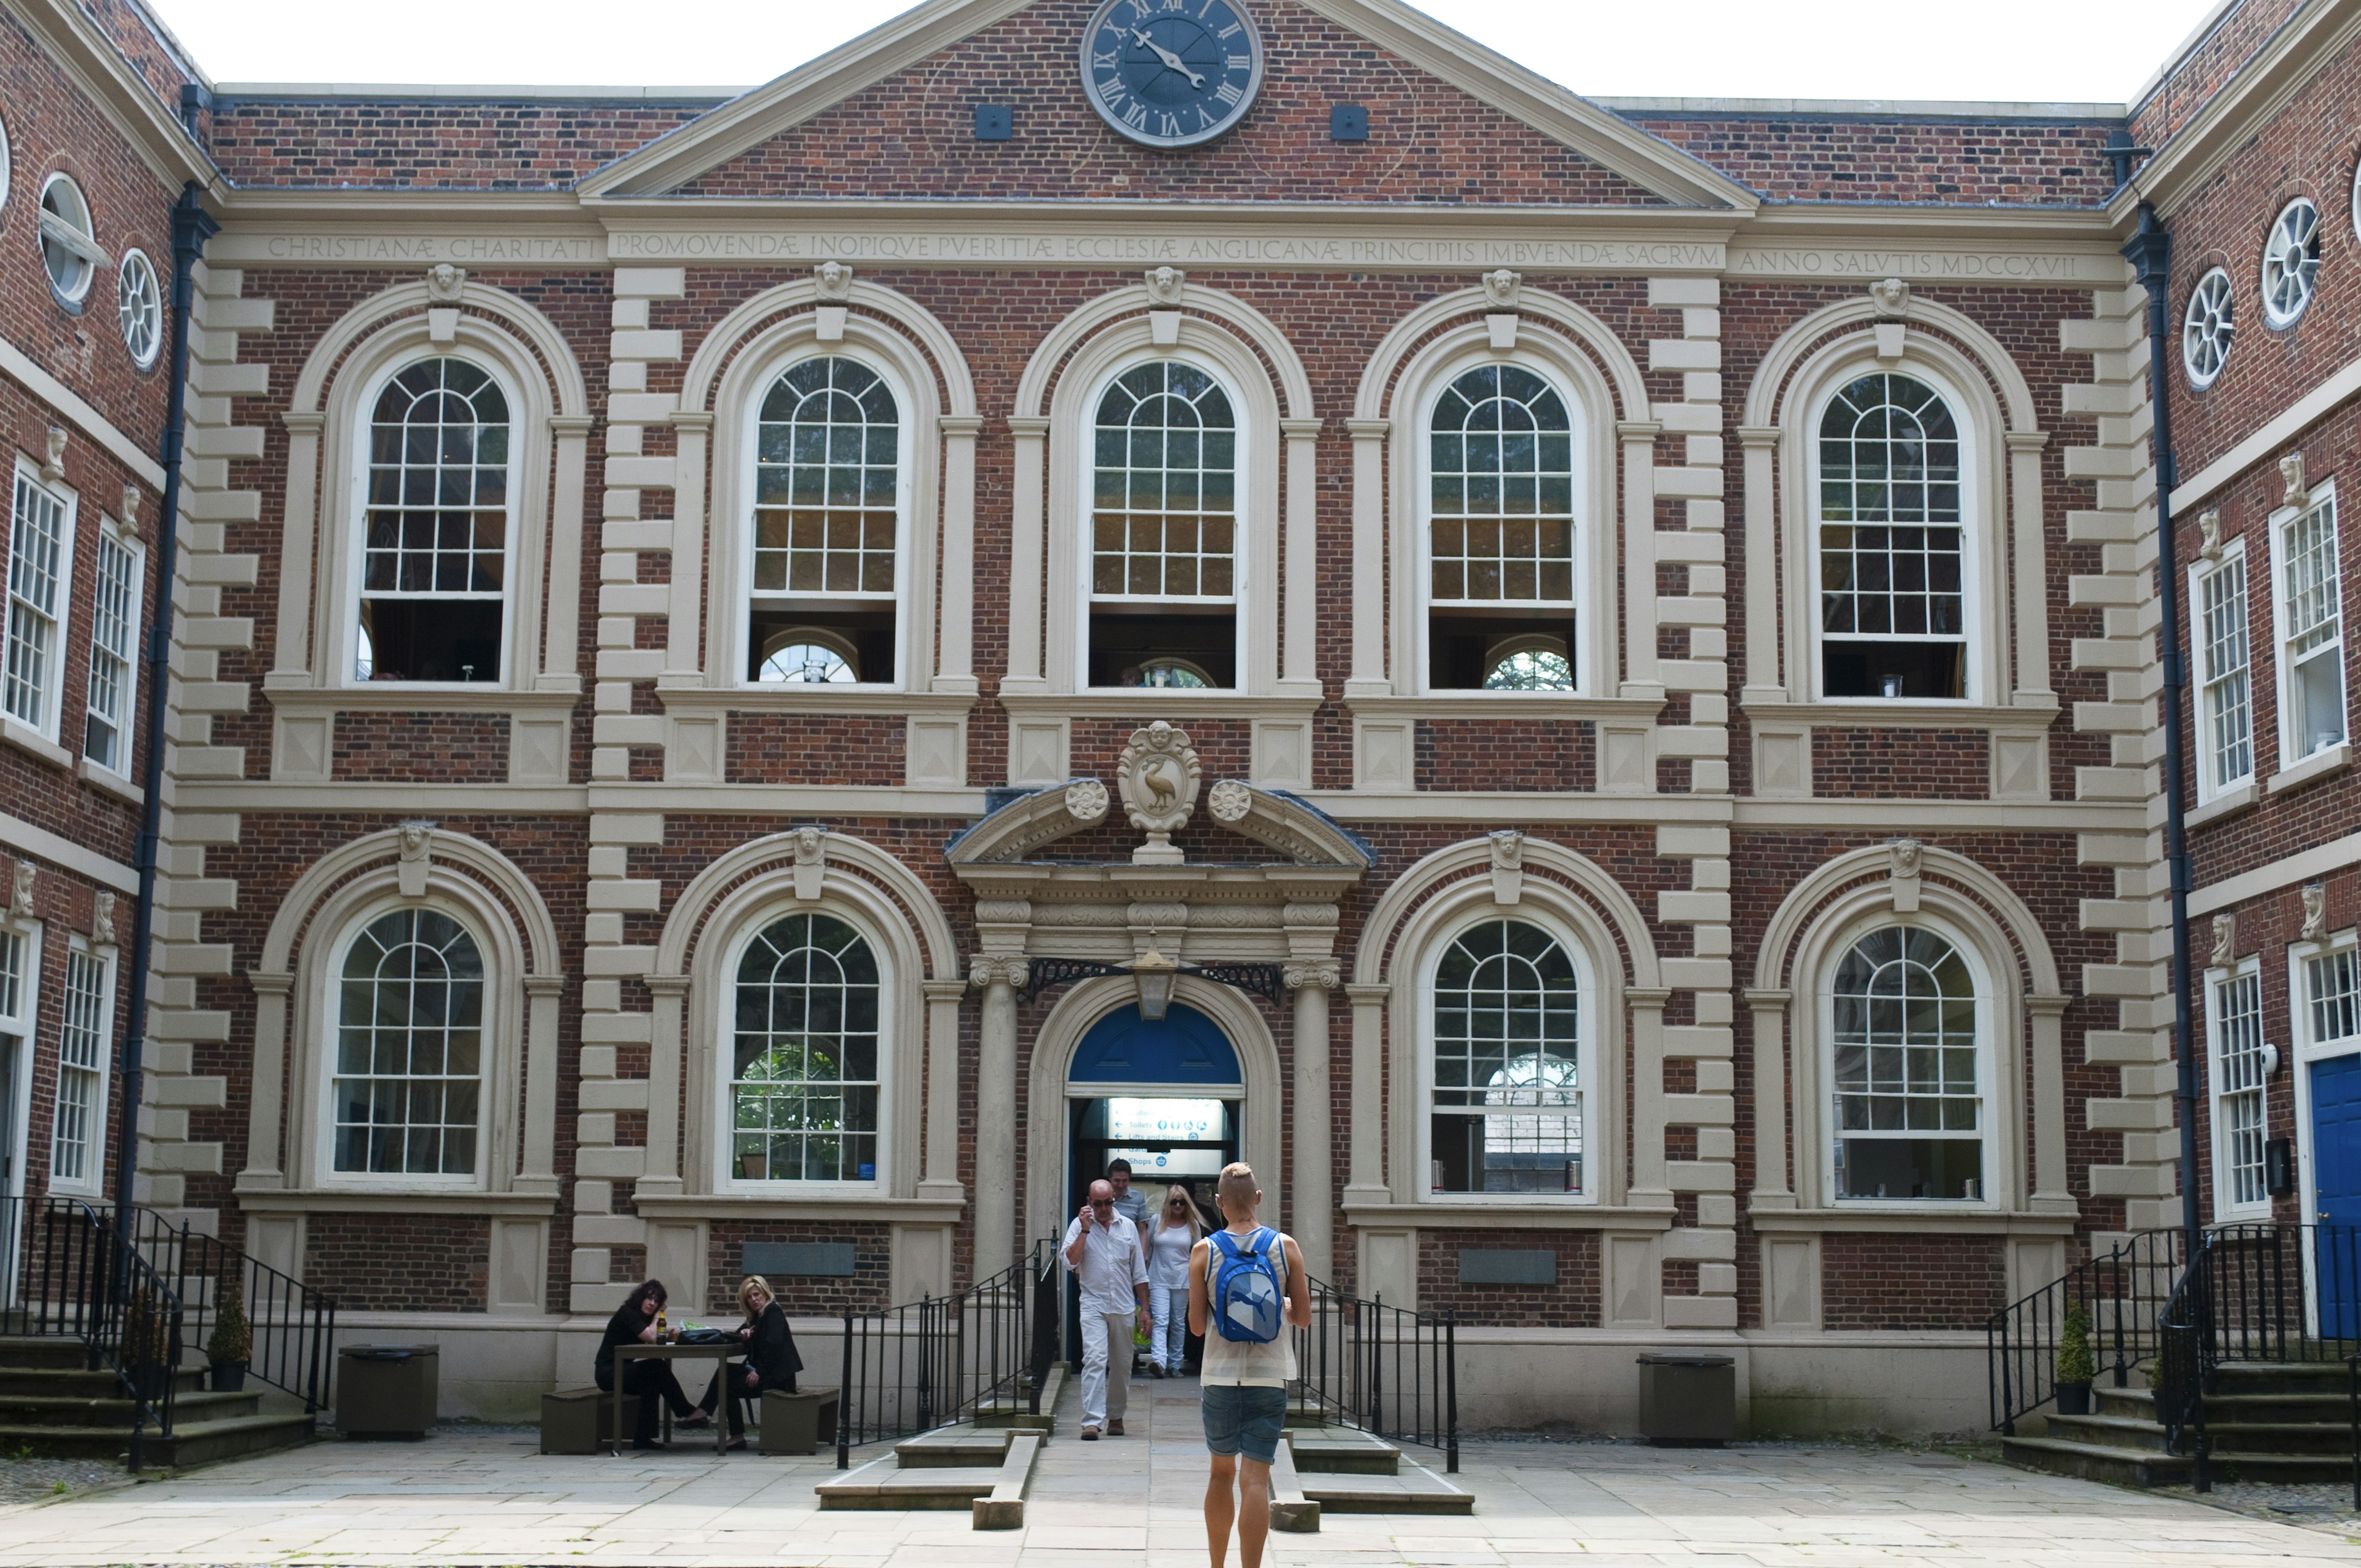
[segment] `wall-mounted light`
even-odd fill
[[[1143,1019],[1159,1022],[1166,1016],[1180,966],[1151,944],[1149,950],[1126,967],[1135,978],[1138,994],[1138,1008]]]

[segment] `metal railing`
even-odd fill
[[[1433,1448],[1444,1453],[1448,1474],[1459,1471],[1459,1438],[1456,1394],[1455,1313],[1422,1312],[1346,1295],[1325,1282],[1312,1279],[1312,1323],[1292,1331],[1299,1375],[1296,1405],[1329,1423],[1358,1428],[1392,1442]]]
[[[209,1359],[208,1343],[228,1288],[234,1285],[249,1329],[247,1375],[302,1400],[307,1414],[327,1407],[334,1363],[335,1299],[212,1235],[195,1232],[150,1211],[134,1211],[134,1248],[168,1279],[185,1308],[185,1347],[201,1363]]]
[[[169,1438],[172,1433],[181,1343],[187,1322],[181,1295],[136,1247],[120,1246],[110,1217],[79,1198],[55,1196],[0,1198],[0,1332],[71,1341],[82,1346],[85,1370],[113,1373],[120,1397],[131,1406],[130,1468],[140,1469],[149,1431]]]
[[[2087,1313],[2093,1365],[2118,1387],[2126,1387],[2132,1368],[2158,1354],[2160,1316],[2185,1267],[2183,1232],[2161,1229],[2135,1234],[1995,1313],[1988,1321],[1988,1393],[1993,1427],[2014,1436],[2015,1421],[2053,1400],[2056,1391],[2055,1371],[2068,1312],[2078,1305]]]
[[[1047,1365],[1041,1355],[1044,1314],[1054,1348],[1057,1278],[1051,1243],[1037,1242],[1025,1260],[961,1292],[894,1307],[842,1313],[842,1355],[837,1431],[838,1468],[850,1468],[851,1449],[917,1434],[995,1408],[1010,1413],[1020,1400],[1037,1415]]]

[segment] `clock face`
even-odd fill
[[[1118,132],[1144,145],[1179,148],[1209,141],[1236,125],[1251,105],[1263,76],[1263,52],[1252,19],[1235,0],[1104,0],[1084,36],[1080,58],[1087,93],[1099,114]]]

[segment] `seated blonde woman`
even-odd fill
[[[803,1368],[786,1317],[763,1277],[747,1277],[741,1283],[737,1295],[746,1320],[737,1333],[748,1343],[744,1361],[732,1363],[714,1377],[697,1409],[710,1415],[720,1402],[725,1377],[730,1381],[728,1417],[732,1450],[745,1446],[741,1402],[757,1399],[767,1388],[795,1392],[796,1374]]]

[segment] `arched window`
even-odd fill
[[[331,1083],[333,1170],[339,1174],[471,1178],[478,1173],[484,1046],[484,967],[477,941],[457,921],[435,909],[407,908],[382,915],[356,937],[343,964],[335,1069]]]
[[[1462,931],[1443,953],[1433,987],[1430,1145],[1430,1190],[1435,1193],[1567,1193],[1586,1191],[1579,981],[1571,956],[1555,936],[1530,922],[1498,917]]]
[[[1818,433],[1818,530],[1822,694],[1830,696],[1925,700],[1966,696],[1966,620],[1960,436],[1952,411],[1934,388],[1910,376],[1873,371],[1839,389],[1821,416]]]
[[[1833,979],[1830,1015],[1831,1080],[1834,1103],[1834,1193],[1839,1199],[1979,1201],[1984,1198],[1982,1082],[1976,982],[1967,962],[1949,940],[1923,927],[1894,926],[1871,932],[1844,954]]]
[[[1576,591],[1574,440],[1567,401],[1543,376],[1519,364],[1493,364],[1467,370],[1443,390],[1432,412],[1429,459],[1429,685],[1434,689],[1574,690]]]
[[[1179,361],[1156,361],[1126,370],[1101,396],[1095,417],[1092,515],[1087,684],[1095,686],[1192,685],[1228,688],[1237,685],[1237,439],[1232,400],[1219,383],[1198,367]]]
[[[760,684],[894,683],[902,452],[900,411],[893,390],[875,370],[850,357],[827,356],[802,360],[781,372],[764,395],[757,429],[748,679]]]
[[[847,922],[825,914],[798,914],[771,923],[753,938],[740,961],[736,978],[733,1058],[729,1091],[732,1115],[731,1177],[741,1181],[873,1182],[877,1179],[880,1114],[880,980],[877,961],[868,942]]]
[[[372,410],[355,675],[361,681],[495,683],[502,680],[511,506],[509,401],[486,370],[465,359],[439,357],[412,363],[386,383]]]

